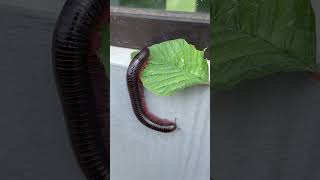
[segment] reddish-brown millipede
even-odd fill
[[[129,66],[127,72],[127,85],[132,106],[134,113],[138,120],[146,126],[154,130],[162,132],[170,132],[174,131],[177,127],[175,122],[166,119],[162,119],[158,117],[149,111],[147,107],[144,94],[144,89],[140,77],[144,69],[148,62],[148,58],[150,53],[148,48],[144,48],[134,57]]]

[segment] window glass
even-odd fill
[[[138,1],[134,0],[111,0],[111,5],[114,6],[128,7],[135,8],[143,8],[156,9],[170,11],[194,12],[209,12],[209,0],[142,0]]]

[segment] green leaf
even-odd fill
[[[212,4],[211,22],[212,44],[211,49],[213,62],[211,63],[212,67],[212,83],[215,89],[220,89],[231,88],[243,80],[259,78],[273,73],[295,71],[308,71],[316,65],[316,42],[315,19],[310,0],[243,0],[239,1],[233,0],[214,0]]]
[[[98,51],[99,52],[97,52],[101,62],[103,63],[105,71],[107,78],[109,78],[110,68],[110,61],[109,59],[110,55],[109,38],[109,27],[105,25],[105,26],[102,27],[100,31],[100,35],[101,39],[100,43],[100,47]]]
[[[149,63],[143,72],[141,79],[145,87],[153,93],[160,96],[169,96],[180,90],[185,88],[191,86],[198,84],[209,84],[208,64],[204,57],[204,51],[200,51],[196,49],[193,45],[188,44],[185,40],[181,39],[176,39],[153,45],[154,46],[149,47],[150,51]],[[137,52],[135,52],[131,55],[133,55]]]

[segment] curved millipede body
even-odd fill
[[[82,170],[89,180],[104,180],[109,179],[110,160],[109,149],[110,144],[109,140],[109,81],[106,77],[103,65],[100,62],[96,52],[99,47],[99,34],[97,29],[101,26],[109,24],[109,1],[105,0],[67,0],[58,19],[54,33],[52,50],[54,69],[59,92],[61,98],[69,133],[74,151]]]
[[[127,72],[127,84],[130,97],[131,103],[134,113],[139,121],[148,127],[154,130],[162,132],[173,132],[176,128],[176,123],[172,121],[166,119],[162,119],[158,117],[150,112],[147,107],[144,95],[144,89],[142,83],[140,79],[141,74],[148,62],[149,53],[150,53],[148,48],[144,48],[134,57],[129,66]]]

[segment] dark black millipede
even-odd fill
[[[109,153],[109,97],[108,93],[109,89],[109,82],[106,78],[104,68],[96,54],[95,44],[97,43],[97,27],[103,25],[109,25],[109,1],[105,0],[67,0],[58,19],[54,33],[52,50],[54,69],[59,92],[61,99],[70,136],[75,154],[82,170],[89,180],[104,180],[109,179],[110,160]]]

